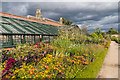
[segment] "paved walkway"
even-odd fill
[[[103,65],[99,74],[98,74],[98,78],[118,78],[118,44],[113,41],[112,40],[107,54],[103,63]],[[119,77],[120,77],[120,74]],[[120,62],[120,61],[119,61]],[[119,65],[120,65],[120,64]],[[120,67],[120,66],[119,66]]]

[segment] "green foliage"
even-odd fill
[[[71,25],[72,23],[72,21],[71,20],[67,20],[64,18],[62,18],[62,23],[65,25]]]
[[[113,36],[112,38],[111,36],[111,40],[116,42],[116,43],[120,44],[120,39],[117,37]]]
[[[97,36],[101,39],[103,39],[103,35],[101,34],[100,34]]]
[[[8,57],[7,56],[14,58],[16,60],[15,65],[16,66],[18,66],[18,69],[14,69],[13,72],[16,76],[18,72],[18,75],[19,77],[23,77],[23,79],[26,75],[34,77],[39,78],[37,76],[42,77],[45,78],[51,77],[52,78],[92,78],[96,78],[97,75],[101,67],[105,56],[107,52],[107,50],[110,45],[111,40],[105,40],[102,35],[101,33],[94,33],[89,36],[87,36],[84,34],[80,34],[80,30],[79,28],[71,27],[60,27],[59,31],[59,35],[53,42],[48,44],[49,43],[37,42],[35,46],[35,44],[29,44],[27,43],[23,45],[19,44],[16,48],[17,49],[12,50],[9,54],[5,52],[3,56],[5,56],[7,57],[2,60],[4,62],[4,64]],[[33,71],[34,69],[38,69],[35,72]],[[84,27],[83,31],[85,31],[86,30]],[[27,64],[27,65],[25,64],[26,62]],[[24,73],[24,74],[21,73],[25,72]],[[33,72],[32,74],[31,71]],[[28,69],[29,67],[29,71]],[[33,74],[35,73],[37,74]],[[36,76],[34,75],[38,75]],[[37,71],[39,72],[36,72]]]
[[[100,32],[100,28],[98,28],[93,32],[97,34],[97,35],[102,34],[100,35],[105,35],[105,33],[101,31]]]
[[[110,31],[107,32],[107,34],[118,34],[118,30],[117,32],[116,30],[112,28],[108,30]]]
[[[65,24],[66,24],[66,19],[64,18],[62,18],[62,23]]]
[[[71,20],[67,20],[66,23],[66,25],[71,25],[72,23],[72,21]]]
[[[77,76],[75,77],[78,78],[96,78],[96,77],[98,74],[102,66],[105,56],[107,52],[107,50],[105,51],[99,55],[93,63],[92,63],[82,71],[78,72]]]
[[[93,33],[92,32],[91,37],[96,38],[98,38],[97,34]]]

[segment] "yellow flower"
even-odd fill
[[[23,79],[25,77],[20,77]]]
[[[12,76],[12,78],[15,78],[15,76]]]
[[[38,77],[38,75],[35,76]]]

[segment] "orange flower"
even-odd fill
[[[29,73],[30,73],[29,69],[28,72]]]
[[[34,70],[32,73],[34,74]]]
[[[36,60],[39,61],[39,59]]]
[[[88,65],[88,62],[84,62],[84,64]]]
[[[57,70],[56,66],[54,69]]]
[[[44,67],[47,69],[48,69],[48,66]]]
[[[80,61],[80,63],[83,63],[83,61]]]
[[[84,64],[86,62],[83,61],[82,63]]]
[[[34,69],[31,70],[34,71]]]
[[[60,69],[59,72],[62,72]]]
[[[32,74],[32,72],[29,73]]]
[[[49,79],[51,76],[52,75],[49,75]]]
[[[64,70],[65,70],[65,68],[61,68]]]
[[[71,71],[73,72],[73,68]]]

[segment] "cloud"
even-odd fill
[[[102,27],[102,29],[104,25],[106,27],[111,25],[115,27],[115,28],[117,27],[116,23],[118,22],[118,3],[116,2],[3,2],[3,12],[9,13],[21,16],[25,16],[30,15],[35,16],[36,10],[37,9],[41,8],[42,13],[42,17],[45,18],[49,18],[54,20],[59,21],[59,18],[62,17],[66,18],[67,20],[70,19],[73,23],[74,24],[82,25],[84,24],[88,26],[88,28],[88,29],[94,29],[98,27]],[[92,27],[90,28],[89,27],[90,25]]]
[[[22,3],[15,2],[11,3],[2,3],[2,11],[5,12],[16,15],[22,16],[26,16],[28,5],[27,3]]]
[[[101,24],[107,24],[118,23],[118,15],[112,16],[114,15],[109,15],[111,16],[107,16],[103,18],[98,22]]]
[[[18,0],[20,1],[16,0],[8,0],[10,1],[6,0],[3,0],[3,2],[119,2],[119,0]]]

